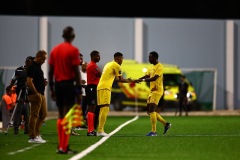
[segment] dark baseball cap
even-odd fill
[[[34,60],[35,57],[29,56],[25,59],[27,60],[25,61]]]

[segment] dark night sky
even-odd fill
[[[133,5],[134,2],[129,0],[127,2],[121,1],[112,1],[108,2],[98,1],[68,0],[9,0],[4,2],[5,4],[0,4],[0,15],[17,15],[52,16],[79,16],[102,17],[147,17],[170,18],[182,18],[217,19],[240,19],[240,5],[236,3],[238,1],[224,0],[212,2],[214,0],[193,0],[188,2],[180,1],[175,2],[173,1],[148,1],[140,2],[140,1]]]

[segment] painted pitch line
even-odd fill
[[[9,155],[14,155],[18,153],[20,153],[33,148],[40,145],[41,144],[35,144],[30,147],[27,147],[16,151],[7,153]]]
[[[103,143],[109,138],[117,132],[122,128],[132,122],[138,119],[139,117],[140,116],[135,116],[134,118],[126,122],[115,129],[115,130],[108,134],[109,136],[101,138],[99,141],[89,147],[78,154],[70,158],[69,160],[78,160],[82,158],[92,151]]]
[[[171,137],[239,137],[240,135],[236,134],[237,135],[209,135],[211,134],[207,135],[203,134],[202,135],[198,134],[194,135],[171,135]]]

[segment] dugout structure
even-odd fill
[[[207,110],[211,111],[212,110],[216,110],[216,103],[217,83],[217,69],[213,68],[181,68],[181,69],[183,73],[192,84],[198,97],[197,100],[197,108],[200,110]]]

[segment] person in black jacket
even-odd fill
[[[183,115],[182,114],[182,110],[185,109],[186,113],[186,117],[188,114],[188,107],[187,109],[188,100],[187,96],[189,83],[184,75],[181,75],[179,85],[178,83],[179,94],[178,92],[179,108],[179,116]]]
[[[21,117],[23,114],[24,122],[24,134],[28,134],[28,108],[27,103],[28,105],[27,98],[27,88],[26,84],[27,78],[27,73],[28,65],[29,67],[32,63],[34,59],[34,57],[30,56],[28,56],[25,61],[25,63],[24,65],[19,67],[16,69],[9,86],[12,88],[12,86],[16,85],[16,89],[17,97],[18,100],[14,115],[13,123],[14,129],[14,134],[18,134],[19,132],[19,128],[21,124],[22,120],[22,117]]]

